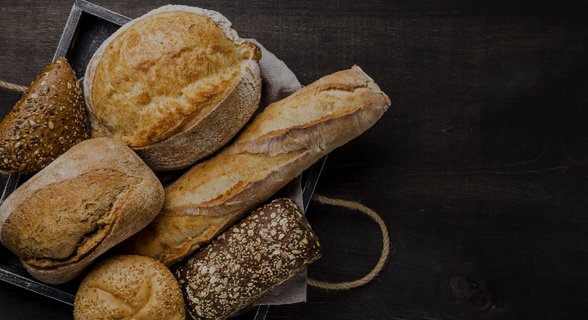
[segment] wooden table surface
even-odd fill
[[[474,1],[379,0],[351,1],[245,1],[203,0],[180,2],[219,11],[233,22],[241,36],[255,38],[288,64],[303,84],[356,64],[371,75],[393,102],[391,108],[371,130],[330,154],[316,193],[360,202],[380,213],[388,226],[395,249],[384,271],[372,282],[360,288],[342,292],[308,288],[308,303],[270,308],[269,319],[559,319],[586,318],[588,304],[588,2],[554,1],[545,4],[529,1],[500,1],[496,4]],[[0,80],[27,85],[50,63],[74,1],[41,1],[3,0],[0,5]],[[381,249],[381,236],[377,225],[361,213],[312,203],[307,215],[324,247],[324,256],[308,269],[310,278],[326,281],[351,281],[368,273],[377,262]],[[72,308],[0,282],[0,319],[72,319]],[[170,1],[166,0],[93,0],[96,4],[134,18]],[[14,105],[21,95],[0,88],[0,111],[2,118]]]

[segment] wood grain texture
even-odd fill
[[[288,64],[304,85],[328,74],[357,64],[376,81],[393,102],[386,116],[365,134],[330,155],[316,191],[324,195],[359,201],[380,213],[388,226],[396,250],[379,279],[361,288],[339,293],[309,288],[308,303],[270,308],[268,319],[554,319],[584,318],[588,308],[588,223],[586,190],[588,186],[588,108],[588,3],[580,1],[535,2],[525,1],[474,2],[460,0],[438,1],[277,1],[244,1],[207,0],[181,2],[222,12],[236,27],[240,36],[255,38]],[[51,60],[73,2],[4,1],[0,7],[0,66],[3,80],[27,86]],[[324,248],[324,256],[309,268],[309,277],[326,281],[352,281],[370,271],[380,255],[378,227],[369,218],[332,207],[312,204],[307,215]],[[0,305],[3,315],[12,319],[71,319],[71,309],[0,282]],[[170,1],[138,0],[123,1],[95,0],[97,4],[133,18]],[[5,115],[20,96],[0,88],[0,114]]]

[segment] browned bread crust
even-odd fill
[[[93,268],[85,277],[77,292],[74,307],[74,320],[101,320],[122,319],[145,320],[185,320],[184,298],[176,280],[171,272],[164,265],[150,258],[139,256],[115,256],[104,261]]]
[[[257,109],[261,92],[261,79],[258,61],[261,57],[261,50],[256,45],[239,38],[231,23],[218,12],[188,6],[168,5],[152,11],[145,15],[126,24],[104,42],[94,55],[87,68],[84,84],[85,97],[94,136],[108,136],[121,140],[135,150],[153,170],[170,170],[184,168],[216,151],[229,141],[245,124]]]
[[[189,260],[181,265],[176,273],[186,301],[188,311],[194,319],[224,319],[251,303],[273,288],[303,269],[321,256],[322,250],[317,238],[301,211],[291,199],[278,199],[259,209],[201,249]]]
[[[123,252],[150,256],[169,266],[185,257],[239,220],[272,196],[277,191],[327,153],[356,137],[373,125],[389,107],[391,101],[359,67],[355,67],[327,76],[296,92],[292,96],[271,105],[251,123],[245,129],[232,144],[213,157],[197,164],[175,182],[166,187],[166,197],[163,210],[150,225],[122,244]]]
[[[108,138],[98,138],[85,141],[73,147],[22,185],[7,198],[0,208],[0,241],[19,257],[29,272],[39,280],[49,283],[60,283],[73,279],[98,256],[144,227],[155,217],[162,207],[164,196],[162,185],[153,173],[135,153],[122,142]]]
[[[75,74],[65,58],[59,57],[44,70],[31,85],[13,109],[0,124],[0,170],[10,173],[23,174],[30,174],[38,172],[74,145],[89,138],[89,132],[86,122],[85,106],[80,86]]]

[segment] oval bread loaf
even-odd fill
[[[62,283],[74,278],[98,256],[144,227],[155,217],[162,207],[164,196],[162,185],[154,174],[136,154],[122,142],[108,138],[98,138],[84,141],[73,147],[14,191],[4,202],[0,208],[0,239],[4,246],[17,255],[31,275],[44,282],[53,284]]]
[[[84,91],[91,124],[93,137],[106,136],[121,140],[135,150],[154,171],[184,168],[213,153],[229,141],[245,124],[257,109],[261,93],[261,81],[259,63],[261,52],[258,46],[240,38],[230,22],[218,12],[188,6],[168,5],[152,11],[126,24],[105,41],[96,52],[88,65],[84,82]]]
[[[335,73],[299,90],[287,98],[270,105],[248,125],[233,143],[211,158],[197,164],[175,182],[166,187],[166,196],[163,210],[151,224],[121,245],[122,252],[149,256],[169,266],[185,257],[239,220],[272,196],[276,192],[327,153],[356,137],[369,128],[383,115],[390,105],[390,100],[369,77],[359,67],[355,66],[351,69]]]
[[[178,268],[177,275],[189,312],[194,319],[224,319],[253,302],[267,292],[303,269],[321,256],[322,250],[317,238],[301,211],[291,199],[278,199],[257,210],[238,224],[219,236]]]
[[[74,307],[74,320],[101,320],[122,319],[145,320],[185,320],[185,306],[183,296],[177,281],[169,269],[160,263],[147,257],[137,256],[115,256],[99,263],[86,275],[77,292]]]

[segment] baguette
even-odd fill
[[[278,199],[259,209],[200,250],[186,262],[181,264],[176,273],[189,312],[193,319],[203,320],[224,319],[253,302],[270,290],[302,270],[321,256],[322,250],[317,238],[301,211],[291,199]]]
[[[160,211],[164,198],[163,187],[154,174],[136,154],[122,142],[108,138],[97,138],[84,141],[74,146],[14,191],[4,202],[0,208],[0,239],[4,246],[17,255],[31,275],[43,282],[57,284],[71,280],[100,255],[147,225]]]
[[[267,200],[277,191],[327,153],[356,137],[372,126],[390,106],[390,100],[369,77],[359,67],[355,66],[351,69],[329,75],[299,90],[287,98],[270,105],[250,123],[232,144],[213,157],[194,166],[176,181],[166,187],[165,203],[161,213],[143,230],[123,243],[121,252],[149,256],[169,266],[182,259],[232,225]]]

